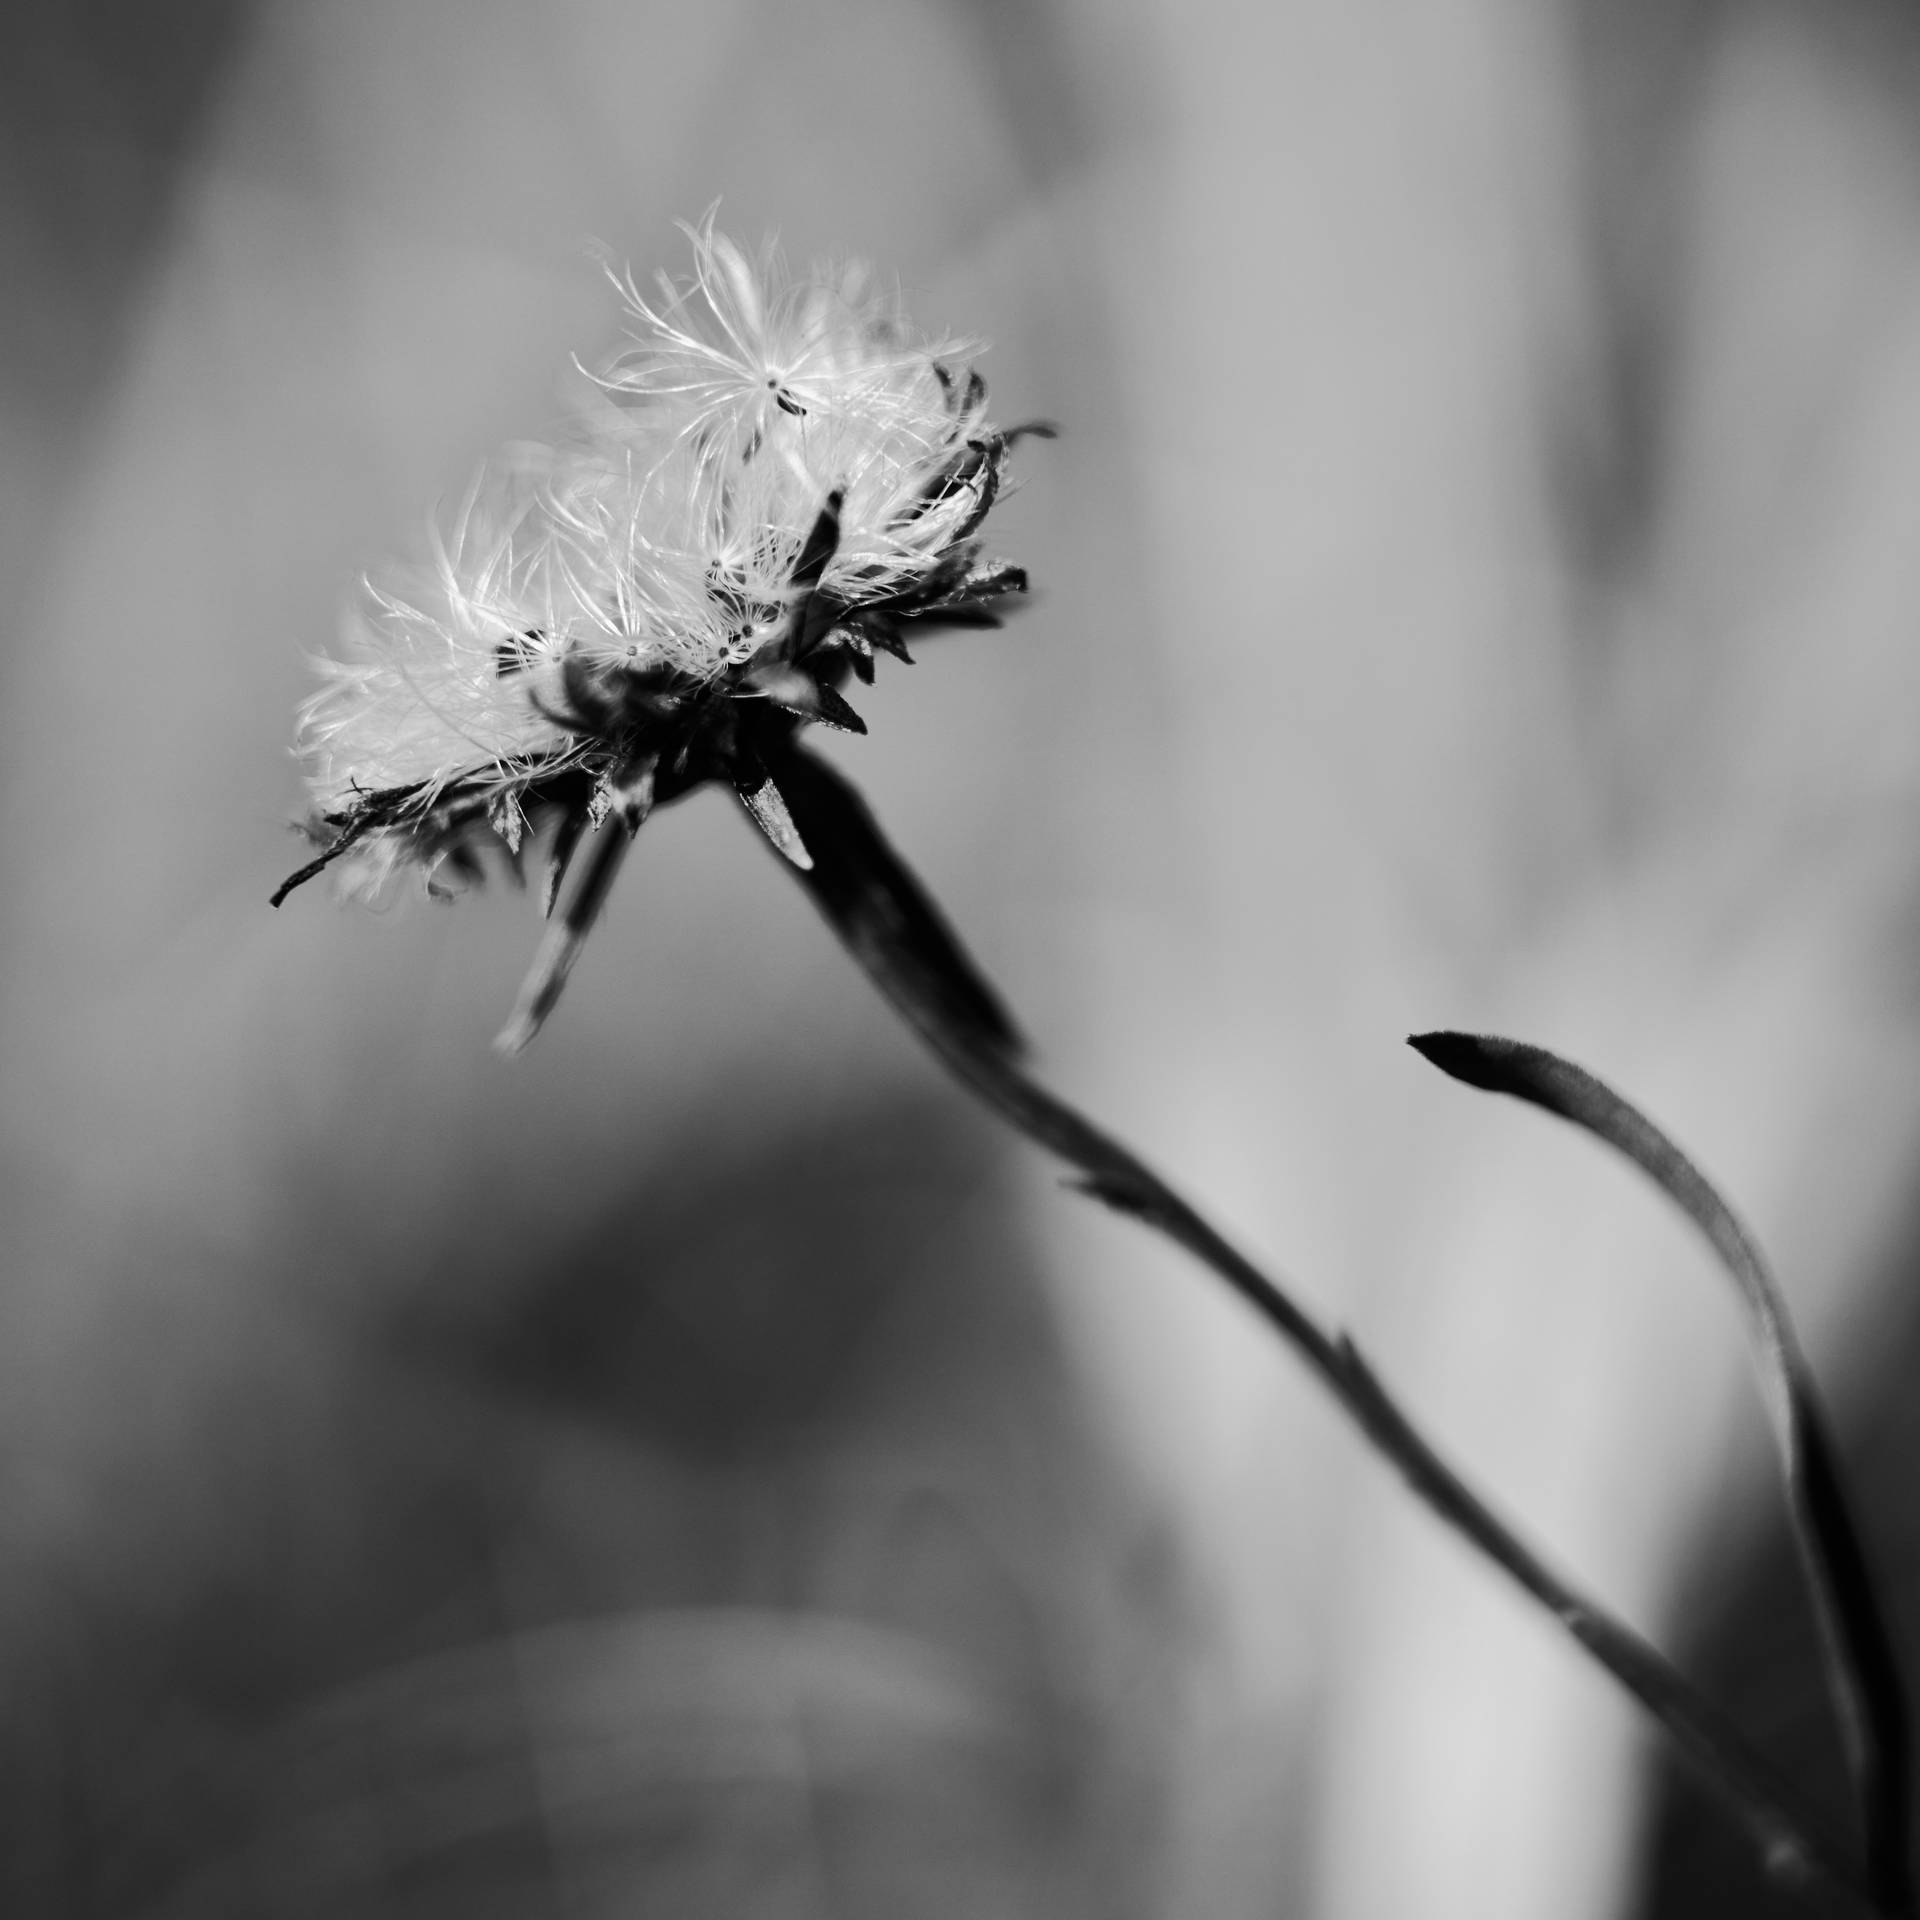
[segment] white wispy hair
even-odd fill
[[[475,481],[426,565],[369,578],[301,721],[300,738],[320,814],[332,818],[371,795],[407,789],[409,810],[425,813],[451,785],[491,801],[553,771],[579,749],[560,670],[658,670],[705,682],[751,661],[815,585],[849,606],[906,599],[948,561],[983,510],[977,485],[938,483],[958,444],[984,423],[984,387],[968,369],[975,343],[924,338],[909,323],[898,290],[881,289],[864,267],[819,265],[794,275],[771,243],[750,260],[709,217],[688,228],[695,270],[645,297],[629,275],[613,276],[633,324],[627,346],[593,373],[603,395],[557,444],[512,448]],[[796,566],[828,498],[838,506],[838,540],[818,582],[795,582]]]

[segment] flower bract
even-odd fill
[[[809,721],[863,733],[843,686],[872,679],[876,654],[907,658],[908,637],[944,627],[992,625],[1027,582],[1020,567],[984,558],[980,530],[999,492],[1010,447],[1046,427],[995,428],[970,344],[918,334],[894,293],[857,265],[790,273],[772,244],[753,257],[712,227],[689,227],[694,271],[644,293],[630,277],[615,280],[632,323],[626,348],[594,372],[596,397],[559,443],[513,448],[479,475],[424,564],[369,580],[300,720],[320,851],[274,898],[332,864],[362,891],[413,868],[435,893],[479,873],[488,846],[518,866],[531,836],[546,836],[548,915],[571,868],[579,869],[566,909],[552,927],[503,1044],[522,1045],[551,1008],[631,835],[652,808],[711,780],[728,784],[776,846],[801,866],[810,857],[765,769],[765,746]]]

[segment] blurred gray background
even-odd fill
[[[569,354],[604,351],[618,324],[590,250],[681,271],[683,215],[897,271],[924,325],[985,334],[1000,418],[1057,417],[993,529],[1040,587],[1030,612],[881,677],[868,740],[833,744],[1038,1037],[1046,1068],[1363,1341],[1440,1440],[1552,1554],[1673,1649],[1784,1760],[1832,1794],[1837,1770],[1733,1312],[1704,1256],[1627,1173],[1546,1122],[1443,1084],[1399,1044],[1409,1029],[1484,1025],[1559,1046],[1644,1099],[1728,1186],[1776,1255],[1836,1404],[1901,1633],[1920,1668],[1916,1253],[1920,1245],[1920,23],[1890,0],[1463,0],[1445,7],[1253,0],[172,1],[10,0],[0,59],[0,1886],[20,1916],[1406,1916],[1515,1920],[1799,1911],[1611,1689],[1411,1506],[1234,1302],[999,1139],[912,1049],[727,804],[708,794],[652,822],[554,1023],[521,1061],[488,1052],[537,935],[511,889],[378,915],[265,896],[300,855],[290,716],[357,573],[410,550],[487,449],[556,418]]]

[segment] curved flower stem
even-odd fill
[[[1080,1171],[1082,1190],[1159,1231],[1222,1278],[1277,1331],[1429,1509],[1517,1583],[1642,1704],[1754,1830],[1772,1863],[1809,1866],[1855,1895],[1873,1911],[1896,1912],[1879,1906],[1844,1842],[1806,1807],[1798,1791],[1644,1639],[1577,1591],[1528,1546],[1455,1474],[1418,1432],[1345,1333],[1326,1331],[1283,1289],[1251,1263],[1130,1151],[1014,1067],[983,1064],[894,1002],[945,1067],[984,1103],[1022,1134]]]
[[[1910,1913],[1907,1902],[1878,1893],[1847,1843],[1786,1779],[1641,1636],[1580,1594],[1495,1515],[1422,1438],[1345,1334],[1324,1329],[1287,1291],[1248,1260],[1134,1153],[1034,1079],[1021,1064],[1011,1026],[941,916],[883,836],[861,798],[828,764],[793,742],[768,752],[768,767],[813,858],[812,868],[794,873],[851,954],[939,1062],[992,1113],[1077,1171],[1083,1190],[1160,1232],[1220,1277],[1272,1326],[1427,1507],[1532,1597],[1646,1709],[1759,1839],[1771,1867],[1818,1873],[1871,1913]]]

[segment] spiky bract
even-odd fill
[[[996,604],[1026,587],[1019,567],[982,564],[978,535],[1017,437],[992,427],[970,345],[917,334],[897,297],[856,266],[790,274],[772,245],[751,260],[708,221],[690,228],[695,271],[644,296],[631,278],[616,278],[633,326],[627,348],[596,372],[597,398],[558,444],[517,448],[480,475],[425,566],[369,582],[301,722],[322,851],[276,898],[336,859],[364,887],[412,865],[433,885],[478,871],[478,850],[495,841],[517,860],[526,833],[556,819],[550,891],[584,832],[618,808],[631,829],[651,806],[712,778],[731,782],[771,837],[795,858],[753,748],[755,734],[812,720],[865,730],[839,690],[850,672],[870,681],[876,649],[905,657],[904,634],[937,626],[996,624]]]

